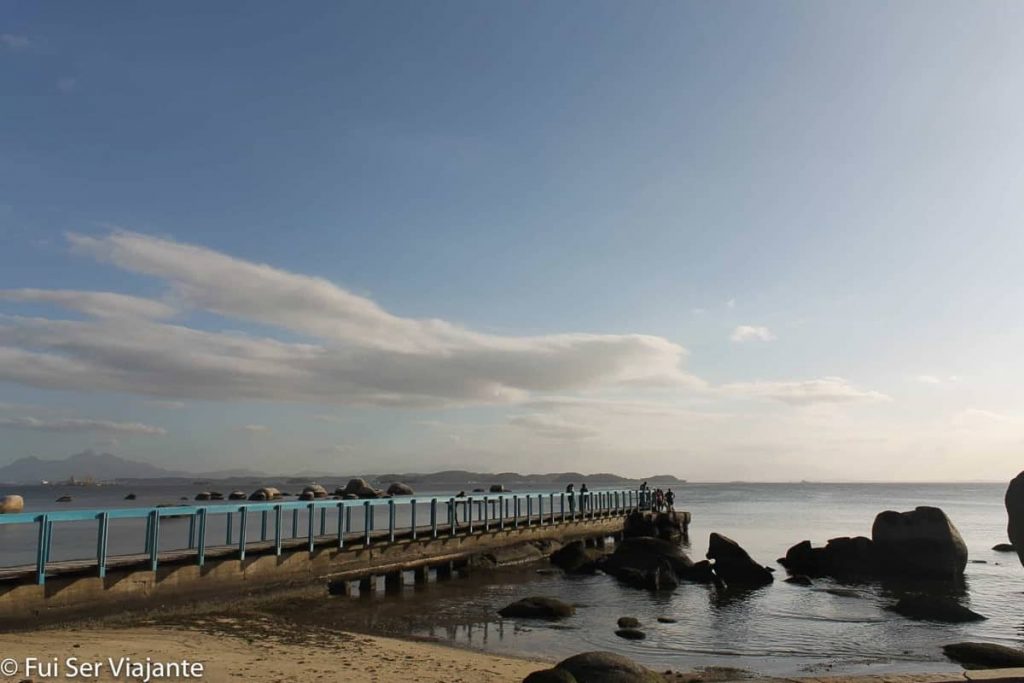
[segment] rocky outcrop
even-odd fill
[[[272,487],[261,487],[248,496],[250,501],[268,501],[280,499],[282,496],[281,492],[276,488]]]
[[[728,586],[762,586],[772,583],[774,579],[772,573],[765,567],[756,563],[740,545],[731,539],[716,533],[711,533],[709,541],[708,559],[713,561],[714,574]]]
[[[791,573],[815,577],[829,576],[845,578],[870,577],[879,574],[879,564],[872,540],[865,537],[842,537],[829,540],[824,548],[813,548],[810,541],[804,541],[790,548],[785,557],[778,561]]]
[[[1009,541],[1016,550],[1021,563],[1024,564],[1024,472],[1020,472],[1010,483],[1005,495],[1005,505],[1008,516],[1008,524],[1007,531]]]
[[[245,492],[240,490],[235,490],[230,493],[228,497],[229,500],[244,500],[248,497]]]
[[[24,500],[22,496],[13,494],[0,497],[0,514],[13,514],[22,512],[24,509]]]
[[[551,620],[567,618],[575,613],[575,607],[555,598],[540,596],[535,596],[522,599],[510,604],[498,611],[499,615],[508,618],[525,618]]]
[[[628,617],[624,616],[619,618],[617,622],[618,627],[623,628],[639,628],[640,624],[639,620],[634,617]]]
[[[410,496],[415,494],[414,490],[409,486],[403,483],[395,482],[390,485],[386,491],[387,495],[398,496]]]
[[[623,536],[627,538],[640,537],[652,537],[678,542],[687,536],[690,514],[686,512],[645,513],[634,509],[626,518],[624,522]]]
[[[616,635],[622,638],[630,640],[642,640],[646,638],[646,634],[642,631],[636,628],[620,628],[615,631]]]
[[[606,557],[600,568],[606,573],[629,585],[659,590],[676,586],[680,580],[709,583],[714,580],[710,563],[705,561],[694,563],[681,549],[678,545],[662,539],[646,537],[627,538],[617,544],[613,553]]]
[[[211,498],[211,492],[200,492],[195,495],[194,500],[199,501],[209,501]]]
[[[353,495],[357,498],[362,499],[371,499],[385,497],[385,493],[370,486],[366,480],[357,478],[358,479],[351,479],[344,488],[337,488],[334,493],[341,496]]]
[[[1007,668],[1024,667],[1024,651],[1018,649],[992,643],[974,642],[962,642],[943,646],[943,650],[947,657],[969,669]]]
[[[877,516],[872,528],[872,537],[881,570],[886,575],[913,578],[927,578],[950,579],[962,576],[968,561],[967,547],[957,529],[941,509],[933,507],[917,507],[914,511],[904,512],[884,511]]]
[[[312,498],[326,498],[328,494],[327,490],[321,484],[311,484],[303,488],[299,498],[307,499]]]
[[[665,679],[662,675],[644,667],[623,656],[608,652],[597,651],[579,654],[564,660],[551,669],[536,672],[525,679],[524,683],[612,683],[664,683]]]
[[[913,620],[934,621],[948,623],[963,623],[986,620],[984,616],[965,607],[951,597],[919,595],[902,598],[888,609]]]
[[[993,546],[992,550],[996,552],[1016,552],[1016,549],[1014,545],[1009,543],[1000,543]]]
[[[489,493],[501,493],[509,491],[504,485],[500,484],[494,484],[489,487]]]
[[[604,553],[596,549],[588,549],[582,541],[573,541],[552,553],[549,558],[552,564],[569,574],[588,574],[596,572],[604,557]]]
[[[931,507],[919,507],[912,511],[906,512],[885,511],[876,516],[872,530],[872,538],[860,537],[842,537],[829,540],[825,547],[814,548],[808,540],[792,546],[779,561],[792,575],[802,574],[811,577],[831,576],[842,579],[867,579],[885,577],[916,579],[953,579],[961,577],[968,562],[967,548],[957,529],[941,509]]]

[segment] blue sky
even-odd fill
[[[1024,142],[1019,3],[308,3],[298,10],[275,3],[109,3],[98,5],[14,2],[0,20],[0,463],[30,454],[54,458],[91,447],[177,468],[356,471],[443,468],[668,472],[692,479],[1004,479],[1018,469],[1024,422],[1020,266]]]

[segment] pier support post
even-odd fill
[[[435,567],[437,580],[441,581],[444,580],[448,580],[452,578],[453,568],[452,562],[445,562]]]
[[[403,578],[403,574],[400,570],[394,572],[390,572],[385,575],[385,592],[391,593],[401,591],[404,583]]]
[[[359,592],[361,596],[375,592],[377,588],[377,577],[372,575],[361,578],[359,582]]]
[[[428,569],[424,566],[420,566],[422,567],[417,567],[413,570],[414,580],[415,584],[423,584],[428,582]]]

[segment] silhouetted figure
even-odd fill
[[[669,512],[673,512],[674,508],[675,496],[672,490],[669,488],[665,494],[665,501]]]
[[[575,497],[575,488],[573,483],[569,483],[565,490],[566,495],[568,499],[570,510],[570,516],[575,517],[576,502]]]

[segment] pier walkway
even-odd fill
[[[33,524],[37,558],[33,565],[0,567],[0,622],[93,611],[106,607],[146,606],[158,601],[216,595],[268,586],[323,580],[348,593],[349,582],[357,582],[361,591],[376,589],[377,579],[383,577],[386,589],[402,585],[408,572],[414,582],[445,578],[476,556],[500,554],[527,544],[583,539],[598,542],[621,533],[626,514],[647,504],[636,491],[614,489],[575,494],[542,492],[481,494],[468,497],[405,497],[385,499],[245,502],[233,501],[170,507],[56,511],[0,515],[0,527]],[[60,546],[55,539],[73,535],[81,548],[83,538],[95,538],[95,552],[86,557],[51,559]],[[115,538],[121,548],[135,536],[140,542],[137,551],[112,554],[108,551]]]

